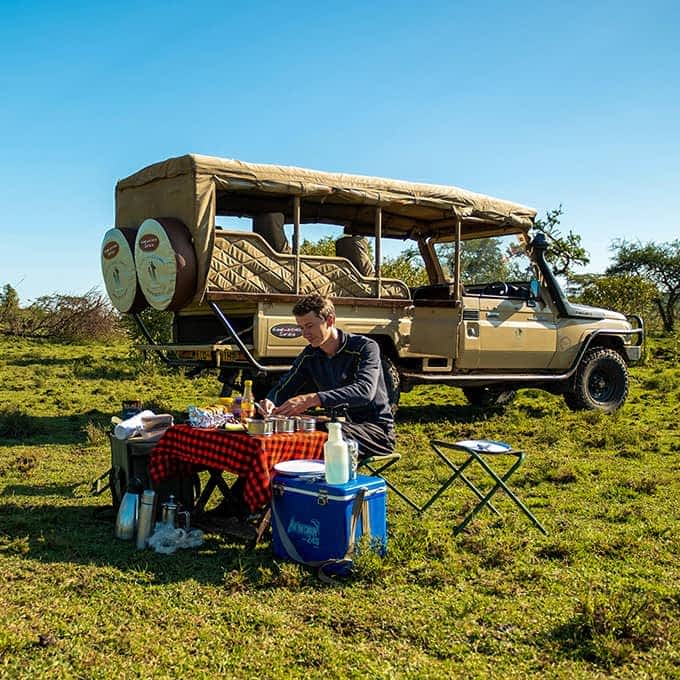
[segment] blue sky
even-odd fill
[[[3,161],[0,165],[0,286],[10,282],[23,303],[52,292],[78,294],[103,285],[99,268],[100,239],[113,222],[115,181],[153,162],[188,152],[453,185],[527,204],[542,213],[563,204],[563,227],[581,234],[592,259],[588,271],[601,271],[608,265],[610,243],[617,238],[665,241],[679,238],[680,190],[680,5],[676,2],[391,2],[166,2],[0,2],[0,138]]]

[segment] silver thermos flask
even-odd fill
[[[137,549],[143,549],[146,547],[148,538],[150,537],[153,529],[155,510],[155,492],[149,489],[145,489],[142,494],[140,504],[137,530],[136,545]]]

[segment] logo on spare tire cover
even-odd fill
[[[154,234],[146,234],[140,239],[139,246],[141,250],[147,252],[156,250],[160,242],[158,237]]]
[[[110,241],[105,244],[102,255],[103,254],[104,258],[108,260],[113,258],[119,253],[120,247],[118,243],[114,241]]]
[[[277,338],[288,339],[294,339],[302,336],[302,329],[296,324],[285,323],[281,324],[277,324],[270,329],[270,333]]]

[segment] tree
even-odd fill
[[[20,325],[21,313],[19,297],[16,291],[10,284],[6,284],[0,294],[0,326],[7,334],[17,334]]]
[[[578,288],[578,301],[590,305],[619,311],[626,314],[637,314],[643,316],[647,322],[649,318],[656,315],[655,299],[657,294],[656,287],[647,279],[639,275],[621,276],[612,276],[593,274],[585,274],[572,277],[574,282]]]
[[[461,242],[461,279],[464,284],[487,283],[498,281],[509,281],[522,280],[526,278],[526,267],[522,267],[522,256],[526,259],[526,253],[516,241],[508,243],[508,237],[492,237],[480,239],[472,239]],[[437,246],[437,252],[441,262],[445,264],[452,277],[455,266],[455,246],[450,243],[442,243]]]
[[[383,277],[400,279],[410,287],[415,287],[428,284],[428,280],[427,273],[419,253],[416,248],[408,248],[394,257],[385,257],[382,266],[381,273]]]
[[[497,239],[487,238],[464,241],[461,245],[461,280],[465,283],[475,283],[501,281],[517,280],[522,278],[522,273],[516,265],[515,255],[520,244],[514,243],[504,250],[502,246],[506,245]]]
[[[617,240],[612,243],[611,249],[614,254],[614,263],[605,271],[609,275],[622,275],[626,276],[639,275],[644,277],[656,286],[656,296],[654,301],[660,314],[665,332],[670,333],[674,332],[676,311],[680,297],[680,240],[660,244],[649,242],[645,244],[628,242],[624,240]]]
[[[416,248],[407,248],[395,257],[385,256],[382,263],[381,275],[386,278],[396,278],[413,287],[429,283],[424,265]],[[317,241],[303,240],[300,247],[301,254],[308,255],[335,256],[335,239],[332,235],[323,237]],[[368,241],[369,254],[373,257],[373,248],[372,243]]]
[[[20,307],[18,295],[11,285],[6,284],[0,294],[0,327],[3,333],[16,336],[46,338],[58,341],[71,341],[78,342],[116,339],[121,336],[118,314],[95,288],[80,296],[57,294],[41,296],[26,308]]]
[[[305,238],[300,245],[300,253],[304,255],[335,256],[335,238],[331,235],[323,237],[317,241],[311,241]]]
[[[546,259],[550,264],[555,275],[569,278],[573,272],[574,266],[586,266],[590,261],[589,255],[582,245],[581,236],[570,230],[566,236],[562,236],[559,227],[563,210],[561,204],[555,209],[547,211],[544,219],[536,218],[534,227],[545,234],[550,244],[546,253]]]
[[[69,342],[97,341],[113,339],[121,335],[118,315],[107,300],[94,288],[80,296],[57,294],[41,296],[26,309],[23,334],[38,337],[42,337]]]

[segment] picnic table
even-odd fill
[[[270,484],[274,466],[279,462],[295,459],[322,459],[327,433],[322,431],[286,433],[267,435],[251,435],[244,432],[232,432],[215,428],[195,428],[185,423],[168,428],[151,452],[148,469],[149,474],[154,483],[159,483],[169,478],[188,475],[204,470],[210,471],[211,479],[199,502],[202,506],[216,485],[224,491],[225,482],[221,477],[223,470],[233,473],[244,479],[243,496],[248,507],[253,513],[269,503],[271,495]]]

